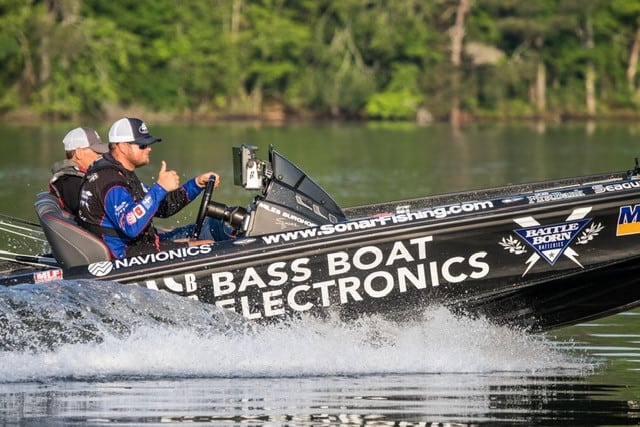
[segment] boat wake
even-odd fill
[[[83,380],[124,378],[187,377],[262,377],[348,375],[391,373],[548,372],[569,371],[574,374],[593,369],[593,364],[564,344],[555,343],[544,335],[531,335],[521,331],[496,326],[482,319],[458,318],[443,308],[434,308],[425,313],[424,319],[401,325],[374,316],[346,323],[334,318],[323,319],[303,318],[268,326],[258,326],[231,312],[192,300],[135,286],[89,281],[61,281],[42,285],[22,285],[0,289],[0,376],[3,382],[38,381],[60,378]]]

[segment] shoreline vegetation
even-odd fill
[[[313,122],[338,123],[382,123],[386,122],[409,123],[419,126],[427,126],[439,123],[444,124],[448,123],[454,126],[477,123],[543,123],[550,124],[604,122],[634,122],[640,119],[640,112],[628,111],[610,112],[593,116],[585,114],[555,114],[520,116],[498,117],[494,115],[480,115],[462,114],[458,121],[454,123],[447,117],[439,119],[420,120],[419,118],[408,118],[388,120],[383,119],[362,117],[358,118],[291,114],[287,114],[280,110],[252,114],[246,113],[226,113],[219,112],[201,113],[176,113],[148,110],[138,107],[115,109],[97,118],[89,116],[85,117],[44,117],[36,111],[25,109],[7,112],[0,114],[0,122],[20,124],[50,122],[87,121],[98,121],[111,122],[122,117],[144,117],[145,121],[157,123],[199,123],[204,124],[227,123],[244,123],[257,122],[274,125],[293,123],[309,123]]]
[[[187,3],[148,0],[105,2],[100,0],[26,1],[2,2],[0,13],[0,120],[22,122],[38,120],[108,120],[132,114],[157,122],[300,121],[393,121],[426,124],[448,122],[454,125],[475,122],[536,121],[551,123],[598,120],[637,120],[640,116],[640,0],[548,0],[535,2],[490,0],[396,1],[326,0],[293,2],[254,0],[192,0]]]

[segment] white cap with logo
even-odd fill
[[[112,124],[108,134],[110,143],[119,143],[123,142],[141,145],[149,145],[162,140],[160,138],[150,135],[146,125],[142,120],[135,118],[122,118]]]

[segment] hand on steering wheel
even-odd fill
[[[212,196],[213,190],[218,182],[216,174],[210,174],[207,181],[205,189],[202,196],[201,202],[198,213],[196,219],[195,225],[194,232],[192,236],[193,239],[199,239],[199,238],[206,216],[207,207],[210,201]],[[196,180],[197,181],[203,176],[199,176]]]

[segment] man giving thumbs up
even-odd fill
[[[166,161],[162,161],[156,183],[149,187],[143,184],[135,173],[135,169],[150,163],[151,145],[162,140],[151,135],[143,121],[136,118],[123,118],[113,123],[109,131],[109,152],[96,161],[87,172],[81,189],[79,219],[83,226],[102,239],[109,248],[114,258],[121,258],[166,250],[182,246],[201,244],[213,241],[230,239],[229,232],[220,221],[209,218],[203,229],[203,240],[191,241],[187,239],[193,229],[193,224],[166,232],[160,232],[151,224],[154,216],[163,218],[172,216],[197,197],[205,186],[210,176],[216,175],[216,187],[220,181],[216,172],[206,172],[180,185],[180,178],[176,171],[167,169]]]

